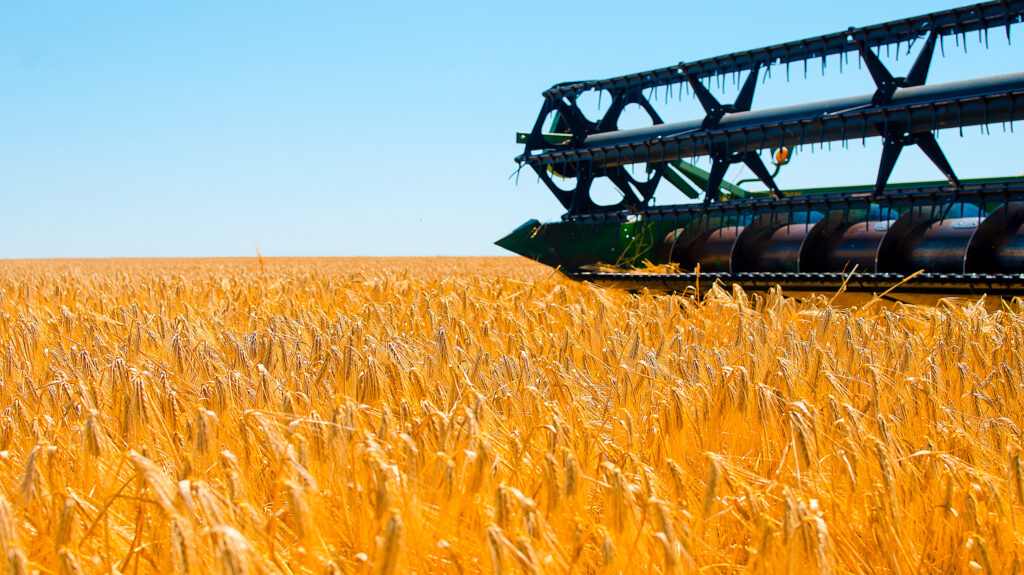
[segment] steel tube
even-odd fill
[[[715,128],[703,129],[703,120],[663,124],[638,129],[604,132],[588,136],[579,148],[520,157],[535,166],[579,162],[593,170],[609,167],[652,161],[665,161],[707,155],[713,150],[735,153],[771,148],[812,144],[879,136],[882,127],[898,128],[911,135],[941,129],[1024,120],[1024,72],[949,83],[903,88],[896,91],[887,106],[872,105],[872,94],[763,110],[726,114]]]

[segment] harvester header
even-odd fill
[[[1013,28],[1024,19],[1024,0],[1003,0],[953,9],[601,80],[557,84],[543,93],[544,101],[531,131],[517,135],[525,150],[515,161],[533,169],[566,211],[561,221],[544,225],[531,220],[497,244],[560,269],[575,278],[627,286],[678,289],[719,280],[757,289],[774,285],[803,290],[845,289],[876,291],[900,282],[918,292],[1024,294],[1024,176],[961,180],[936,138],[938,132],[974,126],[1010,125],[1024,117],[1024,72],[1012,64],[1002,75],[931,84],[926,81],[934,57],[974,39],[987,48],[992,31],[1011,39]],[[774,179],[795,151],[811,146],[879,138],[882,144],[873,182],[827,182],[827,187],[810,190],[785,190]],[[831,100],[764,109],[753,109],[755,90],[768,75],[816,66],[871,75],[875,91]],[[903,149],[912,146],[922,150],[945,179],[932,182],[896,183],[888,181]],[[658,110],[685,93],[695,95],[704,115],[685,121],[664,122]],[[890,73],[879,53],[894,49],[917,53],[906,77]],[[764,190],[751,190],[726,180],[730,166],[743,164]],[[705,84],[730,77],[740,86],[732,102],[721,102]],[[603,177],[612,183],[622,197],[611,203],[596,200],[592,188]],[[619,129],[626,108],[639,109],[650,120],[647,127]],[[579,105],[588,92],[597,92],[608,102],[597,118]],[[634,273],[639,262],[675,265],[674,273]],[[660,188],[680,195],[679,202],[655,206],[651,199]],[[691,162],[709,159],[707,172]],[[769,150],[772,170],[761,157]]]

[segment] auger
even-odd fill
[[[543,93],[544,101],[532,130],[516,135],[525,151],[515,159],[521,167],[530,166],[566,211],[560,221],[543,224],[531,219],[496,244],[556,268],[576,279],[624,287],[678,290],[721,282],[756,290],[777,286],[796,291],[880,291],[901,283],[902,289],[922,293],[1024,295],[1024,176],[960,179],[936,138],[936,133],[973,126],[1010,125],[1024,117],[1024,72],[936,84],[926,82],[934,55],[950,39],[965,47],[970,35],[987,47],[990,30],[1004,30],[1009,42],[1012,28],[1024,19],[1024,0],[1004,0],[978,4],[602,80],[557,84]],[[798,149],[880,137],[882,149],[873,184],[793,190],[781,189],[774,177]],[[875,85],[874,93],[768,109],[753,109],[753,99],[760,79],[783,66],[788,76],[791,67],[818,59],[823,70],[831,58],[842,69],[866,69]],[[904,147],[917,146],[945,178],[934,182],[896,183],[888,181]],[[685,90],[696,96],[704,117],[682,122],[663,122],[651,98]],[[883,48],[915,48],[918,54],[905,78],[892,75],[878,55]],[[704,83],[745,75],[735,101],[723,104]],[[731,166],[743,164],[765,189],[754,192],[725,180]],[[591,191],[598,178],[607,178],[621,194],[621,200],[605,206],[595,200]],[[588,117],[579,104],[588,91],[611,95],[599,118]],[[627,108],[640,109],[651,119],[648,128],[618,129],[620,119]],[[681,202],[654,206],[655,191],[664,187],[682,193]],[[631,268],[642,261],[668,273],[640,273]],[[763,162],[762,151],[772,151],[773,172]],[[709,171],[693,165],[696,159],[709,160]]]

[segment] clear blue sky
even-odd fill
[[[561,206],[526,170],[517,184],[508,178],[515,168],[514,131],[529,129],[541,104],[540,92],[556,82],[611,76],[955,6],[957,1],[904,1],[794,2],[406,2],[5,2],[0,27],[0,257],[250,256],[258,249],[271,256],[501,254],[492,242],[529,218],[557,219]],[[962,177],[1024,173],[1020,132],[1014,137],[939,138]],[[878,151],[869,149],[845,154],[799,154],[783,175],[788,186],[872,182]],[[780,81],[777,74],[755,98],[755,107],[872,91],[866,71],[852,70],[840,79]],[[992,35],[993,48],[987,59],[974,37],[970,53],[935,62],[934,81],[1020,70],[1022,44],[1007,45],[1001,31]],[[893,179],[938,176],[928,164],[911,157],[899,166]]]

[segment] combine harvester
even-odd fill
[[[757,291],[780,285],[786,292],[881,292],[901,283],[900,291],[924,294],[985,294],[1008,296],[1024,294],[1024,176],[960,181],[936,140],[938,131],[995,125],[1013,131],[1013,122],[1024,118],[1024,58],[1008,61],[1009,74],[938,84],[925,83],[934,54],[977,38],[986,47],[989,33],[1007,34],[1024,18],[1024,0],[1004,0],[958,8],[603,80],[557,84],[543,93],[544,102],[532,131],[517,136],[526,149],[515,161],[533,169],[567,211],[560,221],[542,224],[533,219],[496,243],[501,247],[557,268],[573,278],[627,289],[684,290],[695,285],[700,291],[718,281]],[[796,150],[881,137],[882,149],[874,184],[804,190],[781,190],[773,178]],[[805,68],[814,60],[842,71],[869,74],[877,88],[871,94],[771,109],[751,110],[755,89],[768,73],[795,65]],[[895,184],[888,180],[903,148],[917,146],[946,178],[942,181]],[[705,115],[693,121],[663,123],[651,100],[677,98],[684,88],[698,99]],[[909,50],[912,45],[917,55],[906,77],[894,77],[877,55],[884,49]],[[754,193],[724,180],[730,165],[744,164],[767,190]],[[720,102],[704,83],[743,77],[738,97],[731,103]],[[605,177],[621,192],[621,201],[603,207],[592,198],[594,183]],[[649,128],[617,129],[624,109],[638,107],[650,118]],[[578,104],[589,91],[605,93],[603,116],[589,119]],[[673,205],[652,205],[657,187],[671,187],[690,199]],[[1024,171],[1021,148],[1009,170]],[[710,159],[708,172],[689,163],[702,158]],[[773,172],[762,160],[762,151],[772,152]],[[642,273],[633,266],[644,261],[657,265]]]

